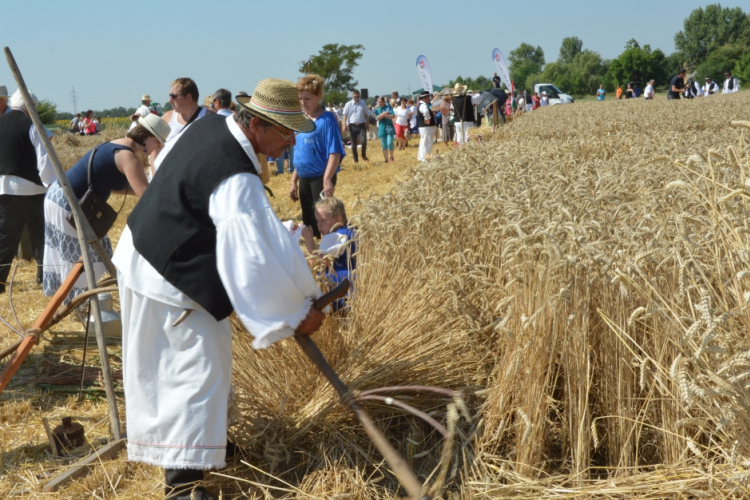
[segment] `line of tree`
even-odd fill
[[[674,36],[676,51],[668,56],[660,49],[653,49],[647,44],[642,46],[634,39],[629,40],[619,56],[611,60],[603,59],[599,53],[583,48],[583,41],[576,37],[564,38],[556,62],[546,63],[542,48],[523,43],[509,54],[510,72],[517,88],[532,91],[535,83],[552,83],[565,92],[575,95],[594,94],[601,83],[609,92],[634,80],[640,81],[643,86],[649,80],[654,79],[658,86],[666,86],[672,76],[676,74],[679,68],[684,68],[702,84],[705,77],[710,76],[717,82],[723,81],[725,71],[729,70],[740,80],[750,83],[750,16],[740,8],[723,8],[719,3],[695,10],[685,19],[683,29]]]

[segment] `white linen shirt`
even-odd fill
[[[366,104],[361,100],[356,104],[353,100],[346,103],[343,113],[346,119],[346,124],[355,124],[368,123],[368,112]]]
[[[734,93],[738,91],[740,86],[739,85],[739,81],[733,76],[728,79],[725,79],[725,80],[722,91],[723,94]],[[730,80],[733,80],[733,88],[729,90],[729,84]]]
[[[11,195],[28,196],[32,195],[45,194],[48,188],[56,179],[56,175],[50,159],[40,137],[37,132],[35,126],[32,124],[29,129],[29,137],[34,147],[37,160],[37,168],[43,185],[39,185],[33,182],[15,175],[0,175],[0,195]],[[7,108],[6,113],[10,112],[11,108]],[[47,136],[52,136],[49,132]]]
[[[135,112],[134,114],[136,114],[144,118],[150,114],[150,108],[144,104],[142,104]]]
[[[313,300],[321,295],[299,245],[290,238],[287,230],[272,209],[259,176],[248,173],[240,173],[227,178],[214,190],[209,199],[209,215],[217,229],[217,269],[223,285],[241,321],[254,337],[253,347],[257,349],[268,347],[275,342],[293,335],[295,329],[307,315]],[[203,308],[167,281],[134,247],[130,229],[126,225],[113,258],[121,284],[149,298],[174,306],[192,309]],[[259,163],[251,144],[231,115],[226,119],[230,130],[260,173]]]
[[[231,109],[223,108],[218,110],[215,113],[223,116],[232,116],[233,114],[232,110]]]

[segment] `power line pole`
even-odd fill
[[[71,93],[70,91],[70,96],[74,109],[74,115],[77,114],[77,93],[73,85]]]

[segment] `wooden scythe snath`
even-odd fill
[[[29,116],[32,120],[48,154],[59,182],[70,206],[76,225],[78,238],[82,253],[81,258],[89,290],[95,290],[96,284],[93,263],[88,247],[89,243],[95,249],[110,275],[116,277],[116,269],[83,214],[70,184],[37,112],[19,69],[9,48],[5,46],[4,51],[10,68],[26,105]],[[102,373],[108,405],[111,431],[114,439],[119,440],[122,435],[112,377],[102,323],[100,306],[97,295],[93,295],[90,299],[91,308],[94,318],[96,338],[102,366]],[[31,349],[38,341],[38,335],[33,334],[33,330],[23,340],[13,356],[0,374],[0,391],[5,388],[13,375]],[[50,302],[43,315],[49,321],[67,292],[57,300],[57,296]],[[79,276],[81,268],[78,264],[78,274],[73,280]],[[66,280],[72,279],[73,271]],[[37,323],[44,319],[40,318]]]

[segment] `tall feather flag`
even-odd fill
[[[503,84],[505,84],[507,89],[512,89],[512,84],[509,73],[507,64],[505,59],[503,55],[499,49],[495,48],[492,53],[493,62],[496,68],[498,76],[499,76]]]
[[[429,63],[424,55],[421,55],[417,58],[416,67],[419,75],[424,89],[425,90],[433,94],[433,87],[431,73]]]

